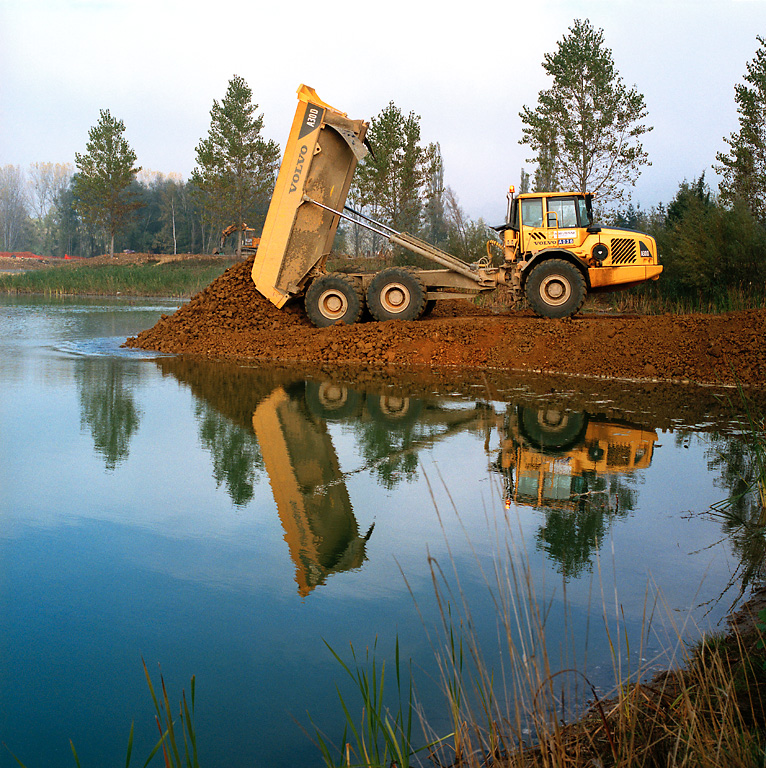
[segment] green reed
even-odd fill
[[[23,293],[49,295],[105,295],[187,297],[192,295],[208,285],[234,262],[212,264],[203,260],[198,262],[127,265],[81,266],[72,267],[61,266],[15,274],[0,275],[0,293]]]
[[[584,672],[577,669],[565,647],[557,664],[552,663],[546,627],[550,608],[536,596],[534,583],[526,563],[523,541],[506,517],[499,525],[493,570],[483,576],[494,608],[492,615],[475,616],[460,586],[460,575],[454,561],[449,579],[438,562],[429,558],[441,625],[431,644],[453,733],[437,738],[421,716],[422,734],[413,737],[411,719],[403,729],[404,716],[415,708],[412,680],[393,715],[381,705],[386,667],[367,657],[355,670],[330,649],[343,670],[354,680],[361,699],[354,708],[340,695],[344,730],[339,744],[332,745],[316,730],[316,736],[326,768],[399,768],[416,764],[450,768],[608,768],[612,766],[700,766],[704,768],[755,768],[766,763],[766,609],[747,632],[711,635],[690,650],[684,640],[684,626],[676,626],[673,611],[665,607],[670,636],[661,655],[645,660],[644,638],[654,631],[662,608],[660,596],[646,600],[637,665],[626,660],[635,658],[616,593],[612,609],[601,584],[603,619],[616,682],[613,692],[600,697]],[[498,648],[483,650],[475,628],[486,621],[496,622]],[[650,678],[649,671],[659,658],[673,658],[678,667]],[[492,669],[484,659],[498,658]],[[563,637],[567,646],[570,630],[565,627]],[[392,734],[398,735],[395,749],[389,739]],[[395,665],[400,665],[398,642]]]
[[[389,768],[390,764],[402,768],[409,768],[413,754],[431,748],[432,744],[417,748],[413,746],[412,733],[415,708],[411,669],[407,670],[407,680],[404,684],[398,637],[395,644],[394,665],[396,697],[391,708],[386,704],[386,664],[377,662],[377,637],[370,652],[368,648],[363,659],[357,658],[356,651],[351,647],[352,662],[348,665],[332,647],[326,645],[341,668],[352,681],[361,701],[361,712],[358,717],[353,713],[357,710],[335,686],[343,715],[343,730],[339,743],[335,744],[312,722],[315,739],[327,768],[351,768],[358,766],[368,768]]]
[[[163,756],[165,768],[199,768],[196,735],[194,725],[195,691],[195,677],[192,675],[190,695],[191,707],[187,702],[186,694],[183,690],[179,708],[178,720],[174,720],[164,678],[160,676],[161,697],[157,697],[146,663],[142,660],[145,676],[155,710],[155,719],[160,735],[159,739],[143,764],[143,768],[147,768],[161,748]],[[133,753],[134,723],[131,724],[126,752],[125,768],[130,768]],[[81,763],[74,744],[70,739],[70,746],[76,768],[81,768]],[[5,745],[17,764],[22,768],[26,768],[25,764]]]

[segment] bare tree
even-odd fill
[[[448,232],[448,250],[465,261],[472,262],[484,257],[487,251],[487,240],[498,240],[495,234],[481,217],[475,221],[469,218],[460,206],[457,196],[452,188],[447,186],[444,194]]]
[[[50,212],[58,196],[69,184],[73,175],[74,169],[73,165],[68,163],[36,162],[30,165],[28,173],[29,179],[29,201],[33,214],[42,221]]]
[[[57,213],[56,206],[61,201],[63,192],[68,188],[73,175],[74,169],[73,165],[66,163],[36,162],[31,164],[28,170],[28,199],[34,221],[32,222],[35,235],[35,252],[51,254],[55,247],[55,234]]]
[[[17,248],[29,218],[25,179],[20,166],[6,165],[0,168],[0,242],[4,251],[11,251]]]

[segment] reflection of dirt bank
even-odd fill
[[[415,322],[366,323],[322,329],[313,328],[298,305],[278,310],[256,292],[250,277],[251,260],[233,266],[173,315],[164,317],[152,328],[127,341],[128,346],[223,359],[365,365],[378,369],[385,366],[542,372],[577,374],[597,377],[732,384],[736,381],[762,387],[766,361],[766,309],[713,315],[611,316],[584,316],[563,320],[549,320],[532,317],[528,312],[499,315],[478,309],[465,302],[445,302],[428,318]]]

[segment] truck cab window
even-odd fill
[[[559,228],[570,228],[578,226],[577,211],[574,198],[548,198],[547,202],[549,213],[554,212],[557,214]]]
[[[578,209],[579,219],[579,227],[585,227],[589,226],[590,222],[586,200],[583,198],[577,198]]]
[[[543,207],[541,198],[534,198],[530,199],[522,199],[521,203],[522,215],[522,225],[530,227],[542,227],[543,223]]]

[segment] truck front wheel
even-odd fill
[[[332,273],[315,278],[306,292],[304,303],[307,315],[315,327],[324,328],[339,322],[343,324],[353,324],[360,319],[364,306],[363,294],[360,288],[353,279],[341,273]]]
[[[530,306],[540,316],[550,318],[564,318],[575,314],[583,304],[586,294],[586,287],[583,275],[572,263],[558,259],[552,259],[543,262],[533,268],[526,282],[525,290]]]
[[[519,418],[520,432],[533,447],[545,450],[550,452],[570,450],[579,444],[584,437],[587,424],[587,415],[583,412],[574,411],[558,407],[552,406],[537,409],[519,406]]]
[[[426,304],[426,288],[416,273],[405,268],[392,268],[381,271],[374,276],[367,290],[367,306],[374,319],[381,321],[397,319],[402,320],[414,320],[421,316]]]

